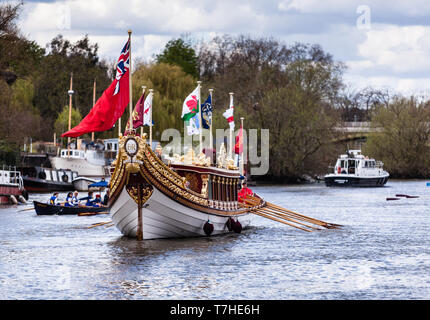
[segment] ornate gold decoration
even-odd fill
[[[130,197],[138,204],[139,204],[138,188],[140,188],[141,192],[141,205],[145,204],[151,196],[153,192],[153,189],[151,185],[147,184],[141,184],[137,185],[126,185],[126,189]]]
[[[125,186],[129,185],[130,176],[137,174],[141,180],[156,188],[170,198],[196,210],[218,215],[239,215],[247,213],[247,209],[242,208],[235,211],[227,212],[209,207],[208,192],[208,175],[202,179],[202,186],[201,193],[185,188],[184,184],[186,180],[171,168],[162,162],[151,149],[146,142],[146,133],[141,137],[132,134],[125,137],[120,136],[119,141],[119,148],[114,171],[111,178],[110,206],[114,203]],[[125,150],[125,141],[132,137],[136,140],[138,148],[135,156],[130,157]],[[145,189],[144,196],[149,198],[152,193],[149,189]],[[136,195],[135,190],[129,188],[129,193],[132,198]],[[194,156],[190,150],[189,156]],[[223,178],[218,176],[219,181]]]

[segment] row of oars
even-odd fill
[[[341,225],[327,222],[302,215],[293,211],[286,209],[271,203],[266,202],[264,206],[260,207],[261,201],[258,197],[247,197],[245,203],[241,203],[246,207],[249,208],[251,212],[257,215],[294,227],[300,229],[304,231],[311,232],[315,230],[322,230],[322,228],[332,229],[341,227]]]

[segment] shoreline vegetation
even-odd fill
[[[222,114],[229,101],[229,92],[235,92],[235,118],[245,117],[245,128],[270,129],[270,169],[266,176],[252,178],[259,183],[296,183],[328,173],[339,155],[350,149],[361,148],[364,154],[384,162],[384,166],[392,178],[430,178],[430,101],[418,96],[405,97],[393,92],[373,88],[355,89],[347,86],[343,79],[346,64],[335,60],[317,44],[294,43],[286,44],[270,37],[254,38],[243,35],[222,35],[208,41],[197,41],[188,36],[172,39],[150,63],[139,57],[134,58],[133,87],[133,101],[137,101],[141,93],[141,85],[154,89],[154,139],[159,139],[166,128],[176,128],[183,134],[181,111],[183,100],[194,87],[197,80],[203,81],[204,87],[214,89],[214,110],[213,119],[215,127],[224,129],[228,126]],[[98,55],[98,44],[90,41],[87,35],[74,43],[57,34],[44,48],[21,33],[16,23],[24,3],[0,3],[0,146],[0,164],[19,165],[20,151],[32,141],[53,141],[54,132],[58,138],[67,128],[65,107],[68,103],[67,91],[70,75],[74,74],[74,86],[72,127],[78,124],[92,107],[93,81],[97,82],[97,98],[107,88],[114,74],[115,61],[104,61]],[[340,124],[352,121],[368,121],[374,130],[364,139],[347,139],[345,133],[336,130]],[[116,137],[117,130],[113,127],[110,131],[94,133],[97,139]],[[57,138],[57,142],[65,147],[66,139]],[[127,117],[122,117],[121,127],[125,128]]]

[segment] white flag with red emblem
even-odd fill
[[[227,120],[229,124],[231,130],[234,130],[235,126],[234,122],[234,118],[233,114],[234,112],[233,95],[230,95],[230,105],[228,109],[223,113],[223,115]]]

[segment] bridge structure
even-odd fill
[[[375,128],[371,126],[371,122],[362,122],[356,121],[358,122],[344,122],[334,129],[339,133],[338,139],[337,137],[333,142],[342,142],[358,140],[366,140],[369,134],[380,131],[382,128]]]

